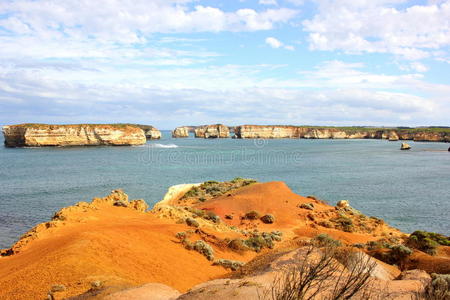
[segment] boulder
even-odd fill
[[[341,200],[339,201],[338,201],[336,206],[340,208],[346,208],[350,206],[349,203],[349,201],[347,200]]]
[[[400,150],[410,150],[411,148],[411,146],[410,145],[406,143],[402,143]]]

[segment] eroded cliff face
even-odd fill
[[[184,138],[189,137],[189,127],[185,126],[181,127],[178,127],[174,129],[172,133],[172,137],[177,138]]]
[[[195,137],[198,138],[229,138],[230,136],[230,131],[228,127],[224,125],[220,124],[217,124],[213,125],[209,125],[201,126],[195,129]]]
[[[450,132],[438,132],[427,130],[428,129],[410,131],[402,129],[386,129],[380,130],[368,128],[351,128],[345,129],[329,127],[308,127],[302,126],[266,125],[243,125],[235,127],[235,137],[245,139],[263,138],[264,139],[289,138],[322,139],[386,139],[391,141],[406,140],[440,142],[450,142]]]
[[[279,126],[275,125],[271,126],[257,125],[244,125],[235,127],[235,134],[236,138],[248,139],[259,138],[269,139],[276,138],[298,138],[302,137],[305,133],[305,128],[294,126]]]
[[[142,129],[144,131],[146,138],[151,140],[160,139],[161,137],[161,132],[156,128],[152,126],[145,126],[144,128],[140,126],[136,126]]]
[[[93,124],[71,125],[57,125],[35,124],[23,124],[19,125],[3,126],[3,132],[5,139],[5,146],[10,147],[34,147],[57,146],[96,146],[103,145],[120,146],[141,145],[146,143],[146,136],[143,130],[135,126],[127,125],[113,125]]]

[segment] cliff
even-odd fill
[[[391,141],[405,140],[440,142],[450,142],[450,129],[446,128],[412,128],[408,129],[386,128],[344,127],[318,127],[296,126],[274,125],[243,125],[235,127],[235,134],[236,138],[248,139],[257,138],[269,139],[282,138],[328,139],[387,139]]]
[[[22,124],[18,125],[3,126],[3,132],[5,139],[5,146],[10,147],[34,147],[57,146],[97,146],[101,145],[120,146],[141,145],[146,143],[146,136],[143,130],[135,126],[129,125],[85,124],[75,125],[58,125],[36,124]]]
[[[189,137],[189,131],[190,133],[189,127],[185,126],[181,127],[179,127],[175,128],[172,132],[172,137],[177,138],[184,138]]]
[[[50,221],[39,224],[21,237],[10,249],[0,250],[0,299],[24,299],[175,299],[164,295],[169,294],[176,298],[181,293],[191,290],[177,299],[261,299],[260,293],[271,287],[275,279],[281,276],[286,267],[308,259],[307,250],[312,248],[318,256],[323,246],[333,247],[338,242],[348,246],[336,250],[336,259],[342,259],[345,253],[355,253],[368,259],[377,266],[370,273],[377,293],[387,288],[396,295],[384,299],[407,299],[425,284],[418,280],[399,280],[398,260],[388,264],[369,256],[372,250],[392,251],[385,244],[392,248],[403,245],[406,235],[377,218],[365,216],[350,206],[348,201],[340,201],[335,207],[311,196],[305,197],[295,194],[282,182],[259,183],[248,179],[236,178],[227,182],[208,181],[201,184],[175,186],[169,190],[163,201],[150,210],[144,200],[131,200],[122,190],[115,190],[108,196],[61,209]],[[404,265],[406,269],[419,268],[427,272],[445,274],[450,270],[449,247],[441,246],[441,256],[431,256],[415,249],[410,262],[415,265]],[[425,279],[429,280],[429,275],[421,271]],[[321,289],[331,288],[320,284]],[[400,290],[404,298],[398,298]],[[343,261],[343,267],[350,269]]]
[[[195,130],[195,137],[198,138],[229,138],[230,136],[230,131],[228,127],[224,125],[220,124],[217,124],[213,125],[208,125],[197,127]]]

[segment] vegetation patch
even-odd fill
[[[262,249],[267,248],[272,249],[274,246],[274,242],[277,241],[281,241],[282,236],[282,232],[276,231],[269,233],[268,232],[264,232],[260,234],[256,233],[251,236],[251,237],[244,241],[244,243],[247,247],[256,252],[260,252]]]
[[[253,211],[247,212],[244,217],[245,219],[250,220],[256,220],[260,218],[260,213],[254,210]]]
[[[215,261],[214,261],[213,265],[218,265],[228,269],[231,269],[232,271],[236,271],[244,265],[244,263],[239,261],[230,260],[224,259],[219,259]]]
[[[441,234],[431,232],[421,231],[414,231],[408,239],[407,244],[409,246],[425,252],[431,255],[436,255],[436,250],[439,245],[450,246],[450,238],[445,236]]]
[[[329,220],[334,223],[335,223],[335,228],[342,230],[346,232],[353,232],[353,223],[352,219],[349,218],[344,216],[342,216]]]
[[[316,236],[312,239],[313,243],[317,245],[319,247],[338,247],[342,245],[342,243],[338,240],[336,240],[329,236],[328,234],[323,233]]]
[[[204,256],[210,261],[214,261],[214,253],[213,249],[209,244],[202,240],[198,240],[193,243],[187,240],[183,240],[182,242],[186,249],[190,250],[194,250],[198,252]]]
[[[266,224],[271,224],[275,222],[275,217],[271,214],[267,214],[261,217],[261,221]]]
[[[312,210],[314,210],[314,205],[311,203],[304,203],[299,206],[299,207],[303,209]]]
[[[185,221],[188,226],[195,227],[199,227],[199,224],[195,219],[187,217]]]
[[[231,181],[223,182],[211,181],[207,181],[203,183],[199,186],[193,187],[187,192],[185,194],[181,199],[182,200],[196,198],[194,199],[200,202],[204,202],[212,198],[220,196],[234,190],[251,184],[256,183],[256,180],[237,177]]]

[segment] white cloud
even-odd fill
[[[426,72],[430,69],[427,66],[419,62],[412,62],[410,65],[411,69],[416,71],[419,72]]]
[[[328,51],[341,50],[347,53],[391,53],[410,60],[416,60],[435,55],[434,51],[450,46],[450,1],[442,1],[433,4],[409,6],[403,9],[394,8],[398,4],[405,4],[406,0],[339,0],[335,1],[327,0],[318,0],[318,12],[313,18],[303,21],[304,30],[309,33],[310,48],[314,50],[324,50]]]
[[[259,0],[259,4],[264,5],[278,5],[277,1],[275,0]]]
[[[267,44],[273,48],[279,48],[284,45],[283,44],[282,42],[281,42],[277,39],[273,37],[269,37],[265,39],[266,44]]]
[[[294,5],[299,6],[303,5],[305,1],[306,0],[288,0],[286,1]]]
[[[277,39],[273,37],[268,37],[265,39],[265,43],[271,47],[276,49],[281,48],[283,48],[287,50],[291,50],[292,51],[296,49],[294,47],[290,45],[286,45]]]
[[[157,32],[163,33],[182,32],[250,31],[271,29],[277,24],[286,22],[293,18],[297,12],[291,9],[283,8],[258,11],[251,9],[240,9],[233,12],[226,12],[218,8],[207,6],[198,5],[190,7],[194,0],[179,1],[167,0],[142,0],[130,1],[120,0],[110,1],[106,0],[88,1],[69,0],[61,1],[42,0],[38,2],[29,0],[18,0],[13,2],[1,2],[0,7],[0,14],[7,17],[0,19],[0,26],[14,34],[31,35],[46,39],[68,37],[76,39],[94,38],[98,40],[114,41],[124,43],[136,43],[144,41],[148,35]]]
[[[313,71],[303,71],[296,77],[288,79],[266,76],[275,68],[282,68],[286,66],[258,65],[231,65],[161,69],[150,66],[144,69],[138,64],[117,63],[122,67],[121,72],[115,72],[117,66],[108,62],[97,62],[93,68],[86,68],[83,62],[68,64],[57,62],[47,65],[33,66],[25,62],[9,67],[0,64],[0,102],[2,106],[0,118],[5,122],[143,122],[166,128],[184,124],[218,122],[230,124],[249,123],[281,123],[337,125],[414,125],[447,124],[449,111],[447,103],[450,87],[446,85],[429,84],[418,74],[409,74],[397,76],[364,72],[365,65],[360,63],[347,63],[340,61],[331,61],[318,65]],[[418,91],[422,96],[414,95]]]

